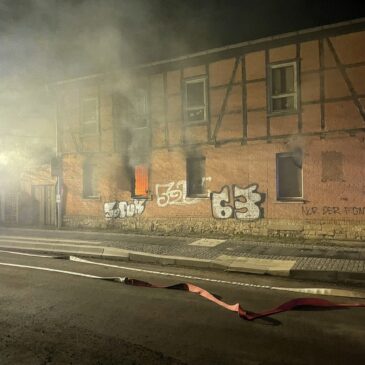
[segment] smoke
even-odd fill
[[[123,25],[131,13],[143,15],[136,5],[131,8],[133,2],[127,2],[122,6],[118,0],[89,0],[85,1],[69,0],[27,0],[23,1],[1,0],[0,5],[0,152],[2,166],[18,171],[18,166],[44,162],[55,152],[56,138],[56,127],[55,122],[56,108],[55,99],[51,91],[52,85],[55,81],[100,72],[111,71],[135,62],[135,55],[130,46],[130,42],[124,36]]]

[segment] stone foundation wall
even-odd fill
[[[314,221],[308,220],[262,219],[254,222],[246,222],[235,220],[218,220],[211,218],[146,218],[140,217],[107,221],[103,217],[87,216],[64,216],[64,225],[68,227],[79,228],[106,229],[114,229],[129,232],[133,231],[143,233],[151,233],[172,234],[181,235],[194,233],[209,236],[211,235],[235,237],[246,235],[274,237],[321,239],[352,240],[365,240],[365,223],[360,221],[346,220],[338,221],[334,222],[329,220]]]

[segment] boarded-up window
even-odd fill
[[[302,162],[301,155],[295,154],[277,154],[276,164],[277,166],[277,200],[289,200],[302,198]]]
[[[84,98],[82,102],[82,126],[81,124],[83,134],[97,134],[99,131],[99,119],[98,102],[98,98],[92,97],[94,98]]]
[[[133,195],[137,197],[147,197],[148,193],[148,166],[144,164],[139,165],[135,166],[134,171],[134,193]]]
[[[205,178],[205,157],[199,157],[197,158],[188,158],[186,166],[187,170],[187,196],[191,197],[198,196],[206,195]]]
[[[270,93],[270,111],[274,113],[277,112],[282,112],[293,111],[297,109],[297,101],[296,78],[296,63],[285,63],[287,64],[272,65],[270,66],[271,72],[270,78],[271,82]]]
[[[99,198],[98,185],[97,177],[96,172],[96,166],[90,162],[86,162],[84,165],[83,172],[83,197],[86,198]]]
[[[344,181],[343,168],[343,154],[339,152],[333,151],[322,152],[322,182],[330,182],[328,181],[339,182]]]
[[[200,79],[185,80],[185,87],[185,122],[190,123],[206,121],[207,117],[207,108],[206,85],[206,78],[198,78]]]

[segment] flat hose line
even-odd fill
[[[200,287],[190,283],[183,283],[167,286],[156,285],[145,281],[123,277],[104,277],[76,272],[48,268],[35,266],[6,263],[0,263],[0,265],[4,266],[26,268],[36,270],[54,272],[83,277],[105,280],[110,280],[132,286],[140,287],[161,289],[180,290],[196,294],[230,311],[235,312],[243,319],[250,321],[260,318],[268,317],[272,315],[297,309],[309,308],[316,309],[333,309],[361,307],[365,307],[365,303],[337,303],[327,300],[319,298],[296,298],[283,303],[278,306],[271,309],[260,312],[254,312],[246,310],[238,303],[232,305],[222,301],[219,297]],[[149,270],[129,268],[121,266],[105,264],[82,259],[72,256],[66,257],[26,254],[29,256],[39,256],[45,258],[65,258],[77,262],[96,265],[125,269],[142,272],[157,273],[162,273]],[[267,289],[280,290],[290,290],[290,288],[263,286],[252,284],[256,287]],[[307,288],[293,288],[295,292],[301,289],[305,290]],[[8,254],[13,252],[6,251]],[[253,286],[251,284],[244,286]],[[308,288],[312,290],[317,288]],[[212,281],[210,278],[208,281]]]

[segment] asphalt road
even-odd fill
[[[185,292],[127,286],[119,283],[26,268],[4,266],[0,265],[0,364],[27,364],[31,365],[64,364],[231,364],[363,364],[365,357],[365,308],[324,311],[294,311],[276,315],[273,321],[261,320],[250,322],[241,319],[236,315],[196,295]],[[164,285],[185,281],[179,278],[98,266],[64,260],[18,255],[0,252],[0,263],[37,266],[103,276],[127,276]],[[194,281],[194,283],[222,296],[229,303],[240,302],[245,309],[257,311],[273,307],[287,300],[298,297],[298,294],[261,289],[240,287],[227,284]],[[186,269],[121,263],[106,261],[116,265],[147,269],[260,284],[299,287],[324,285],[312,283],[257,276]],[[350,299],[325,297],[334,301],[345,302]]]

